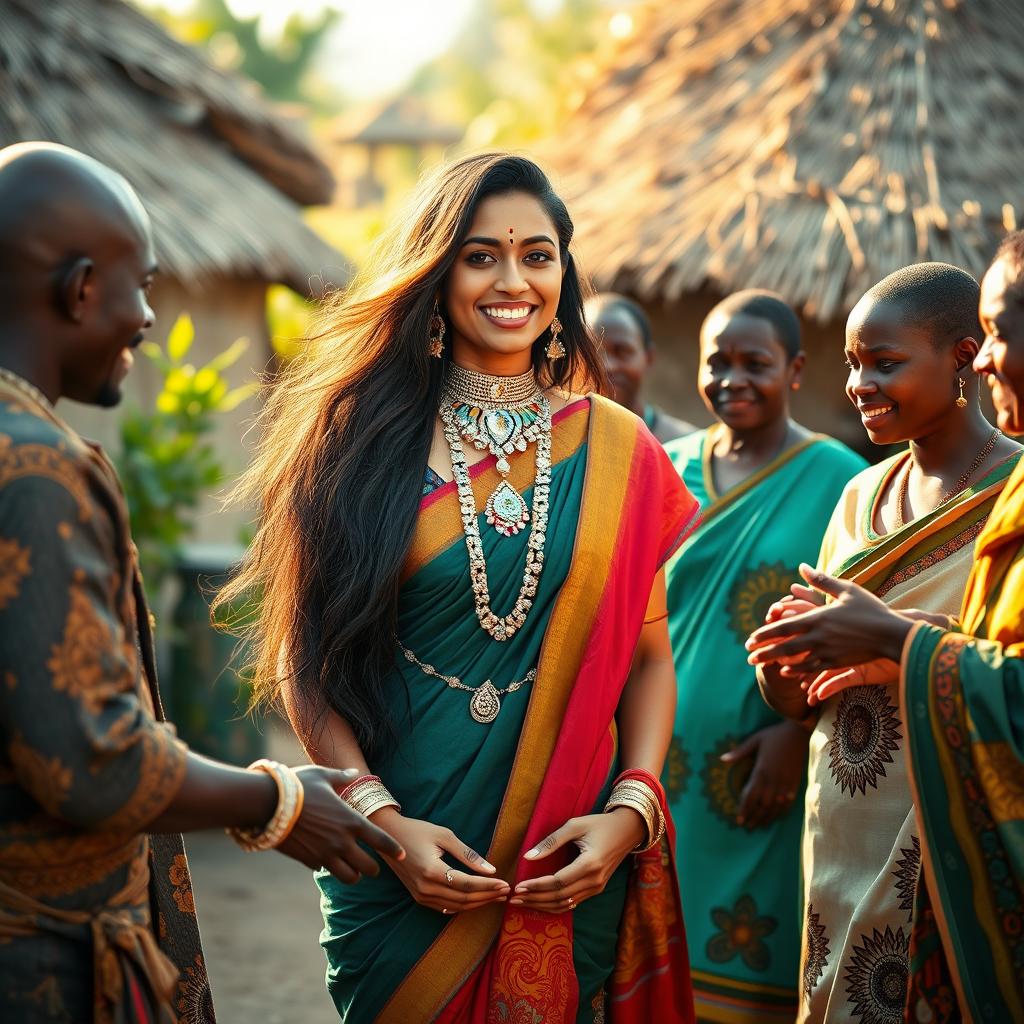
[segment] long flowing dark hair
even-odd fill
[[[261,420],[262,436],[255,457],[232,496],[260,502],[262,513],[258,531],[240,571],[216,597],[214,611],[253,597],[258,609],[245,627],[256,703],[277,700],[284,682],[301,712],[300,731],[308,733],[328,708],[347,719],[368,757],[394,737],[395,719],[385,701],[384,678],[394,667],[397,603],[402,570],[413,533],[448,353],[441,362],[428,356],[428,329],[433,309],[481,202],[491,196],[520,192],[537,198],[555,225],[564,272],[558,309],[566,355],[551,365],[544,356],[547,331],[533,344],[533,363],[540,380],[551,387],[603,389],[604,377],[599,354],[583,317],[584,286],[569,248],[574,224],[541,168],[525,157],[486,153],[443,167],[423,182],[410,208],[378,245],[373,259],[354,285],[328,302],[323,329],[273,386]]]

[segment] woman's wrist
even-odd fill
[[[648,836],[648,826],[642,814],[635,808],[622,805],[618,805],[606,813],[624,823],[629,822],[630,834],[630,840],[629,849],[634,849],[642,844],[646,844]]]

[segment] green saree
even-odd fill
[[[797,1008],[796,981],[800,954],[799,853],[802,818],[802,793],[786,813],[767,826],[747,832],[736,820],[741,793],[752,766],[752,758],[726,766],[719,758],[752,733],[781,720],[761,699],[743,643],[762,621],[769,605],[787,592],[802,561],[813,563],[833,509],[847,481],[865,465],[861,458],[834,440],[816,436],[796,445],[726,495],[716,494],[709,468],[713,431],[702,431],[667,445],[667,451],[702,510],[702,523],[668,563],[668,610],[679,692],[674,734],[663,779],[679,834],[678,866],[698,1020],[722,1022],[792,1022]]]
[[[489,678],[499,690],[522,678],[536,665],[555,601],[570,569],[587,463],[587,403],[576,403],[554,422],[548,538],[545,567],[530,614],[515,644],[496,644],[479,628],[473,608],[467,559],[458,518],[441,505],[451,488],[439,488],[424,499],[399,604],[399,638],[422,661],[474,684]],[[500,714],[487,726],[470,718],[470,694],[449,688],[400,658],[392,679],[392,704],[401,711],[397,743],[372,766],[402,805],[404,815],[450,827],[462,841],[479,850],[488,849],[502,804],[534,683],[502,696]],[[386,869],[377,877],[346,887],[324,872],[317,875],[325,927],[320,939],[328,959],[328,988],[342,1019],[362,1023],[374,1020],[407,975],[452,919],[417,904],[396,876]],[[580,1020],[591,1021],[590,1005],[614,966],[615,936],[625,897],[629,863],[624,862],[602,895],[581,905],[574,915],[573,959],[580,992]],[[529,531],[510,538],[502,537],[480,522],[494,607],[511,608],[519,588]],[[597,803],[602,805],[618,767],[614,754],[606,768],[608,781]],[[522,490],[515,473],[533,478],[525,461],[515,463],[510,481]],[[521,491],[532,506],[532,488]]]

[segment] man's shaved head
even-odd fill
[[[148,217],[138,197],[124,177],[93,158],[63,146],[40,142],[16,144],[0,150],[0,363],[31,380],[52,397],[64,395],[86,402],[112,406],[120,399],[120,383],[131,363],[130,351],[153,320],[145,294],[155,269]]]
[[[66,257],[88,252],[99,242],[146,238],[149,230],[148,216],[128,182],[119,174],[89,156],[66,147],[48,143],[21,143],[0,149],[0,290],[22,294],[26,276],[55,269]]]

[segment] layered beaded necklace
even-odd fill
[[[533,602],[543,567],[551,476],[551,407],[531,371],[515,377],[495,377],[449,364],[440,415],[449,449],[467,548],[476,615],[482,628],[496,641],[507,641],[523,626]],[[498,616],[491,607],[488,579],[470,474],[462,443],[464,438],[481,450],[488,450],[497,460],[496,467],[503,478],[486,503],[487,521],[500,533],[509,537],[531,522],[523,580],[517,600],[508,616]],[[510,470],[508,459],[514,452],[524,452],[531,443],[536,444],[536,472],[532,515],[521,495],[504,479]]]

